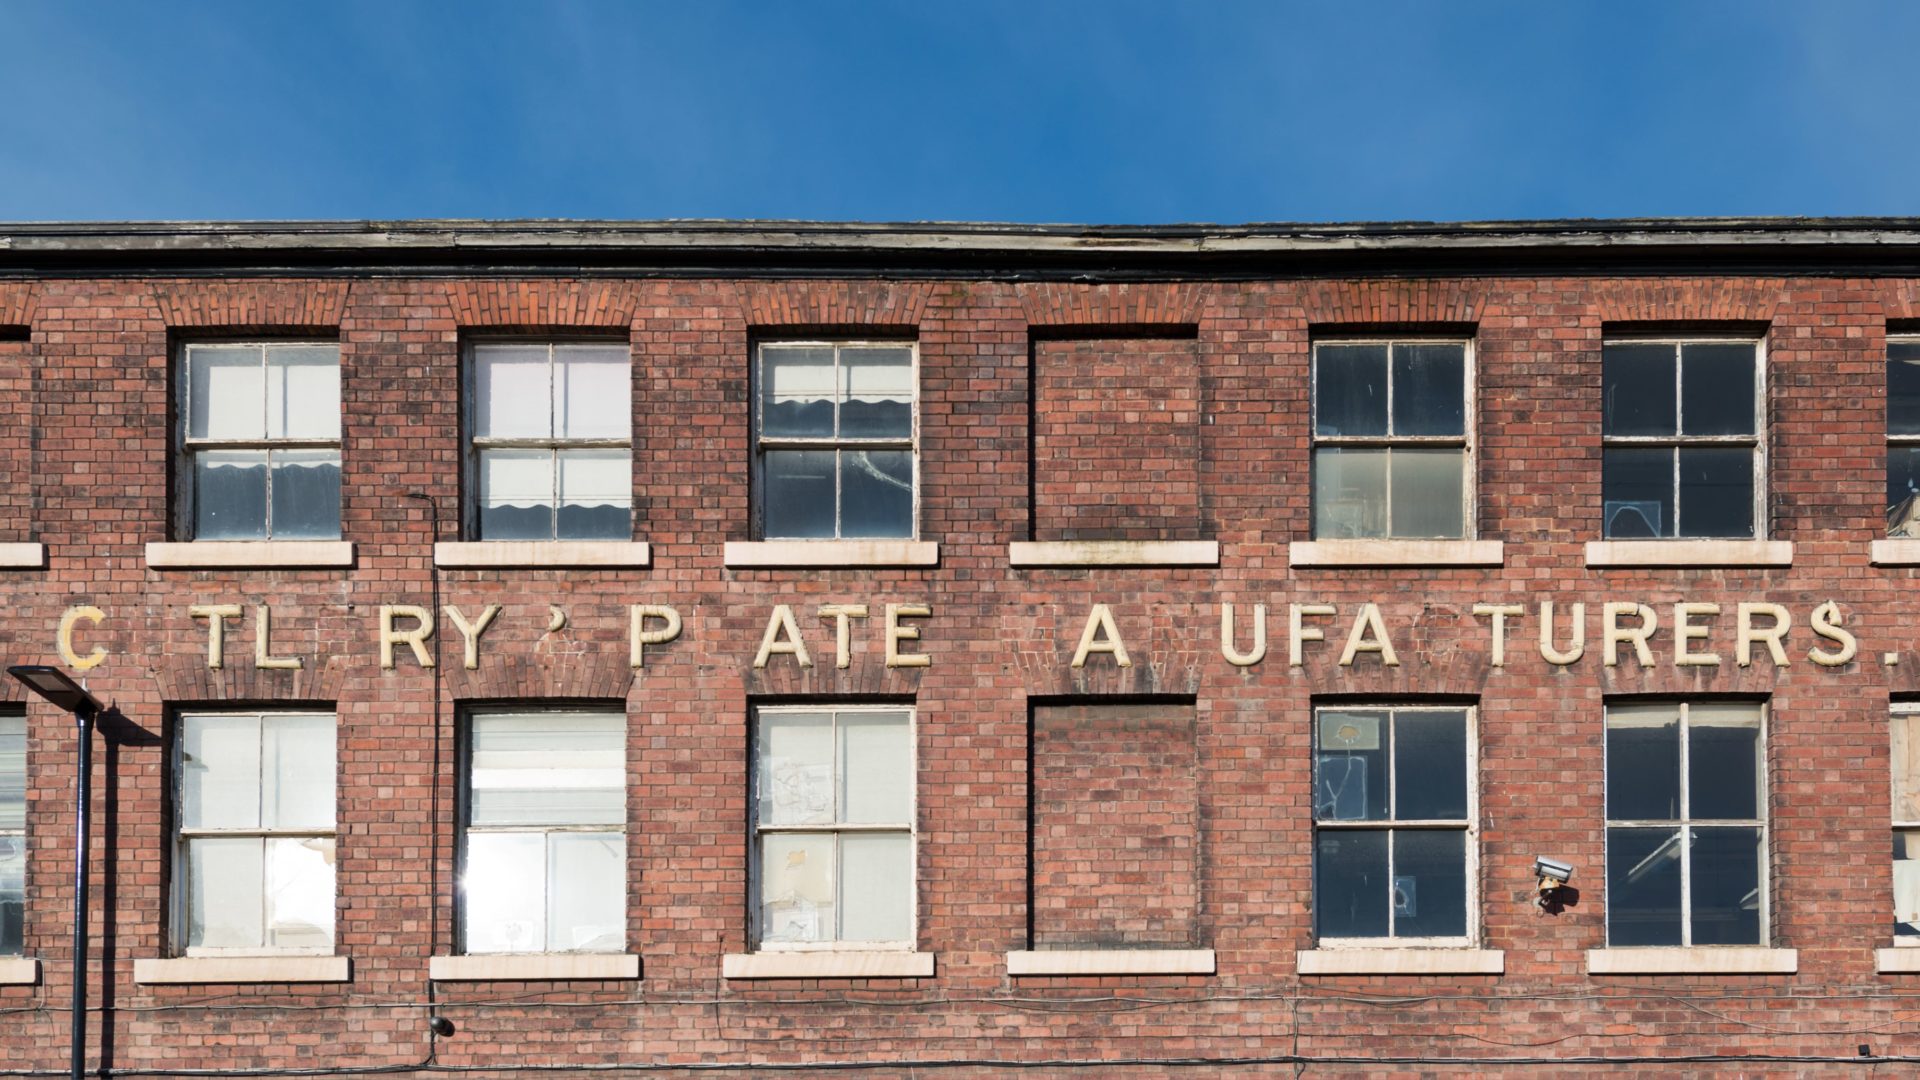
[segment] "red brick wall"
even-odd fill
[[[0,631],[15,662],[54,661],[53,626],[69,604],[97,604],[109,619],[81,640],[110,650],[88,685],[152,736],[178,706],[333,701],[340,719],[338,940],[354,976],[346,986],[140,986],[132,962],[165,952],[165,746],[148,738],[96,756],[93,1037],[116,1069],[464,1065],[1211,1057],[1343,1059],[1309,1071],[1389,1075],[1368,1057],[1561,1061],[1602,1056],[1912,1052],[1914,976],[1876,975],[1872,950],[1891,943],[1886,703],[1920,691],[1919,571],[1869,565],[1882,520],[1885,320],[1914,316],[1914,280],[1488,277],[1120,286],[701,280],[56,280],[0,286],[0,324],[28,326],[28,342],[0,345],[2,539],[45,542],[47,569],[0,571]],[[464,701],[624,699],[630,719],[628,946],[645,960],[641,983],[441,986],[436,997],[462,1031],[434,1047],[425,1032],[428,956],[450,949],[453,903],[454,715]],[[934,979],[750,984],[720,978],[721,954],[748,949],[748,702],[771,698],[909,697],[918,708],[918,946],[939,956]],[[1028,698],[1192,695],[1195,794],[1206,844],[1192,934],[1218,952],[1215,977],[1008,978],[1003,954],[1028,946]],[[1741,693],[1768,697],[1773,944],[1800,950],[1796,975],[1739,977],[1588,977],[1585,951],[1605,944],[1602,703],[1609,694]],[[1295,956],[1312,945],[1310,708],[1317,697],[1436,695],[1478,702],[1480,941],[1506,955],[1502,977],[1300,977]],[[458,533],[460,335],[486,328],[626,328],[633,340],[636,536],[654,545],[648,570],[431,570],[431,541]],[[918,331],[921,369],[921,535],[942,545],[929,570],[726,570],[722,542],[749,539],[747,344],[752,333],[845,321]],[[202,328],[317,329],[336,319],[343,351],[344,533],[358,548],[351,570],[157,571],[142,546],[168,537],[170,341]],[[1600,341],[1609,324],[1706,319],[1767,325],[1770,536],[1796,544],[1790,569],[1588,569],[1583,546],[1599,534]],[[1307,348],[1314,325],[1472,324],[1476,345],[1478,534],[1506,542],[1504,566],[1461,569],[1288,569],[1287,543],[1309,539]],[[1197,325],[1184,400],[1196,402],[1189,470],[1158,486],[1137,470],[1155,449],[1133,438],[1100,474],[1145,531],[1203,520],[1223,551],[1218,569],[1019,570],[1007,567],[1007,542],[1072,526],[1045,497],[1032,520],[1031,341],[1068,326]],[[60,1070],[66,1062],[73,750],[70,720],[31,702],[28,952],[44,966],[40,985],[0,988],[0,1068]],[[1805,621],[1791,634],[1792,667],[1673,668],[1667,625],[1655,668],[1598,662],[1599,603],[1713,601],[1837,602],[1862,650],[1838,670],[1808,664]],[[459,668],[458,636],[442,621],[438,670],[377,665],[377,606],[437,600],[468,612],[504,603],[475,672]],[[884,668],[872,623],[837,670],[821,603],[927,603],[926,668]],[[1505,667],[1493,668],[1476,602],[1587,602],[1589,657],[1564,669],[1540,660],[1533,615],[1516,622]],[[227,669],[208,673],[195,603],[273,604],[276,651],[305,658],[305,672],[252,671],[249,623],[234,627]],[[1334,665],[1355,604],[1379,601],[1401,663]],[[772,604],[793,604],[817,663],[749,666]],[[626,668],[627,603],[676,604],[687,632]],[[1091,603],[1111,604],[1133,662],[1067,665]],[[1268,604],[1270,653],[1257,667],[1232,667],[1218,650],[1220,603],[1234,603],[1244,649],[1254,604]],[[1284,662],[1287,603],[1333,603],[1340,611],[1298,670]],[[1534,855],[1574,862],[1580,902],[1552,915],[1532,905]],[[1850,1066],[1734,1065],[1752,1073],[1858,1075]],[[1219,1070],[1291,1076],[1292,1065]],[[1730,653],[1726,613],[1711,644]]]

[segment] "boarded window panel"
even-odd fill
[[[1034,709],[1032,739],[1032,939],[1034,948],[1183,947],[1198,944],[1199,818],[1195,781],[1194,708],[1188,704],[1038,706]]]
[[[1213,530],[1202,518],[1200,490],[1200,398],[1197,342],[1188,339],[1125,339],[1041,341],[1036,348],[1033,445],[1035,540],[1187,540],[1211,538]]]
[[[1891,760],[1893,789],[1892,820],[1899,822],[1920,822],[1920,711],[1895,713],[1892,718],[1892,749]]]

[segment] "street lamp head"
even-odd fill
[[[102,710],[101,704],[62,670],[51,665],[12,665],[6,670],[35,693],[63,710],[76,715],[95,715]]]

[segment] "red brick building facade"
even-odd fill
[[[122,1076],[171,1069],[302,1071],[842,1064],[895,1074],[1448,1073],[1618,1068],[1853,1074],[1860,1057],[1915,1060],[1920,951],[1900,948],[1907,751],[1900,705],[1920,696],[1920,543],[1889,527],[1890,357],[1920,325],[1920,230],[1906,222],[1723,221],[1236,229],[482,224],[0,227],[0,634],[14,663],[62,663],[118,712],[95,755],[90,1060]],[[71,720],[10,682],[0,691],[24,720],[24,814],[18,955],[0,958],[0,1074],[61,1073],[67,1056],[75,765]],[[483,717],[611,716],[620,770],[585,784],[603,809],[500,809],[548,887],[492,946],[477,843],[494,791],[573,767],[523,731],[490,750]],[[214,455],[298,453],[337,460],[339,517],[293,539],[213,539]],[[246,779],[331,805],[331,821],[196,830],[240,766],[203,765],[196,724],[303,716],[333,747]],[[626,456],[632,470],[575,502],[631,510],[631,534],[498,540],[486,533],[511,460],[561,513],[573,468]],[[189,867],[198,840],[263,845],[264,939],[237,946]],[[486,442],[520,384],[480,382],[496,344],[601,430],[574,438],[554,403],[547,428]],[[266,349],[269,421],[257,447],[200,417],[244,399],[190,351]],[[278,429],[316,399],[273,364],[280,343],[337,347],[338,435]],[[566,358],[571,345],[626,346],[630,410]],[[1328,418],[1392,385],[1391,424],[1355,435]],[[1335,403],[1337,346],[1390,375]],[[274,919],[332,888],[332,908],[275,943]],[[1672,454],[1676,479],[1629,490],[1624,464]],[[832,504],[826,534],[794,539],[775,519]],[[1572,864],[1571,885],[1538,904],[1537,856]],[[570,870],[554,837],[593,837],[596,870]],[[1651,435],[1627,422],[1643,398],[1681,418]],[[1672,772],[1668,809],[1625,809]],[[781,408],[814,408],[825,427],[787,430]],[[281,873],[279,842],[322,857]]]

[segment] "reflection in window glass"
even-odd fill
[[[761,534],[772,539],[911,538],[915,533],[916,438],[914,348],[905,344],[804,344],[768,343],[758,349],[757,497]]]
[[[1920,538],[1920,462],[1920,339],[1889,339],[1887,367],[1887,451],[1888,469],[1886,519],[1887,536],[1898,538]]]
[[[0,714],[0,955],[19,955],[23,946],[26,846],[25,838],[26,738],[24,716]]]
[[[1758,533],[1755,510],[1759,455],[1756,345],[1742,342],[1628,342],[1607,342],[1603,347],[1603,536],[1612,539],[1685,538],[1750,538]]]
[[[1893,851],[1894,931],[1897,936],[1920,938],[1920,703],[1905,701],[1893,705],[1891,721],[1891,811]]]
[[[1467,533],[1468,470],[1466,346],[1458,342],[1321,343],[1314,346],[1313,532],[1317,538],[1463,538]]]

